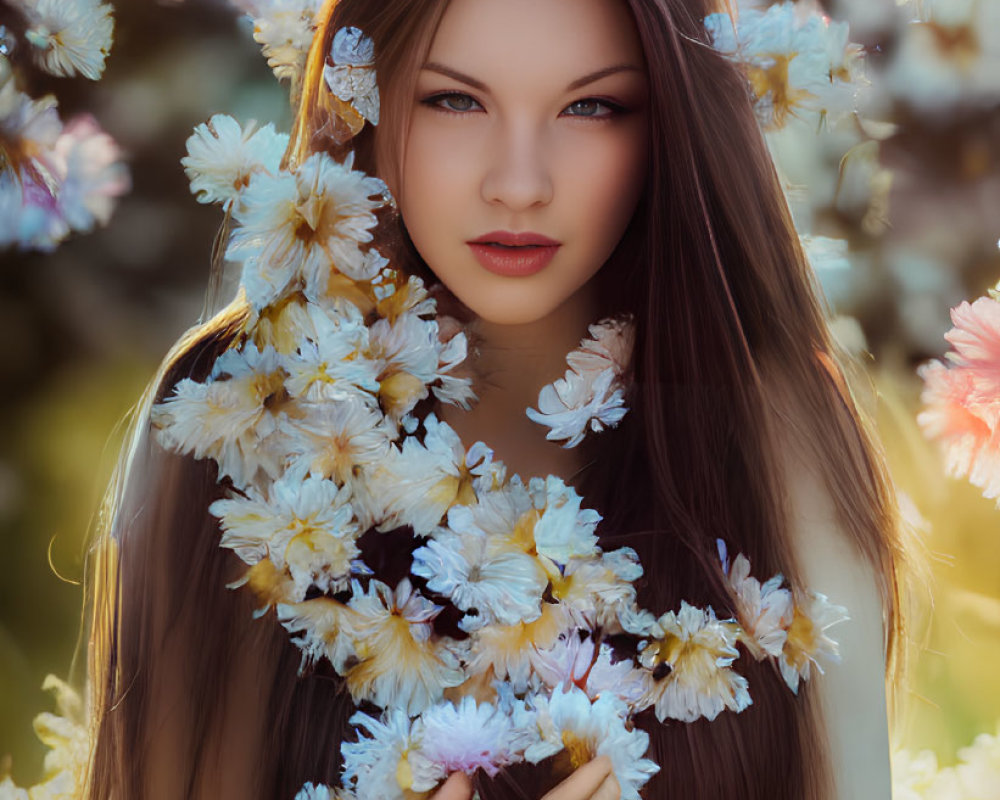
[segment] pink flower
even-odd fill
[[[983,296],[971,304],[964,302],[952,310],[953,327],[945,336],[955,349],[946,356],[948,363],[934,361],[919,367],[918,372],[925,384],[921,399],[925,408],[916,418],[926,436],[940,441],[944,449],[947,473],[955,477],[966,477],[989,498],[1000,498],[1000,302]]]
[[[955,478],[967,477],[970,482],[982,489],[985,496],[991,498],[1000,497],[1000,444],[996,427],[998,394],[993,401],[982,397],[978,373],[972,368],[964,365],[950,368],[940,361],[934,361],[920,367],[917,374],[926,382],[921,398],[925,408],[916,418],[926,436],[940,441],[944,450],[946,471]]]

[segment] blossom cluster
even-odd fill
[[[750,7],[741,8],[738,23],[727,12],[707,15],[704,21],[714,47],[742,66],[752,90],[758,120],[765,129],[782,128],[791,117],[815,119],[819,122],[828,116],[849,113],[854,109],[856,90],[861,81],[861,48],[848,41],[849,25],[845,22],[835,22],[818,13],[803,13],[802,5],[785,0],[762,10]]]
[[[0,52],[0,247],[16,246],[22,249],[52,250],[73,231],[86,232],[109,221],[117,197],[129,190],[130,181],[120,148],[90,115],[81,115],[64,123],[60,118],[54,96],[33,99],[19,90],[9,57],[17,44],[9,33],[0,29],[4,37]],[[94,0],[15,0],[12,5],[26,20],[24,43],[40,68],[56,76],[82,75],[95,80],[101,76],[112,39],[113,25],[110,6]]]
[[[37,736],[49,749],[44,761],[44,777],[42,782],[28,789],[18,788],[10,777],[0,779],[0,800],[78,800],[83,794],[90,755],[90,739],[83,715],[83,705],[81,699],[71,687],[51,674],[43,682],[43,689],[53,692],[56,698],[57,715],[46,711],[35,718],[34,725]]]
[[[819,595],[797,600],[778,575],[761,586],[743,556],[719,561],[733,587],[739,619],[718,619],[713,610],[687,605],[658,617],[638,606],[635,582],[643,573],[637,554],[629,547],[606,551],[598,545],[599,514],[557,476],[523,478],[508,471],[484,442],[467,445],[430,407],[436,402],[468,407],[475,399],[470,379],[457,374],[467,352],[466,335],[441,317],[421,280],[397,273],[372,244],[377,209],[390,201],[384,184],[320,152],[294,168],[280,166],[285,136],[216,116],[192,135],[184,163],[198,198],[222,204],[236,223],[226,255],[243,263],[242,288],[253,310],[248,323],[202,381],[186,378],[152,412],[160,443],[175,452],[215,460],[227,494],[208,509],[221,521],[221,546],[237,554],[247,569],[234,586],[248,586],[258,599],[258,615],[273,614],[302,651],[302,669],[327,660],[361,710],[351,719],[359,738],[345,743],[342,787],[306,786],[300,797],[409,797],[431,791],[452,771],[495,773],[510,763],[539,760],[564,750],[575,765],[602,753],[610,756],[624,798],[634,798],[658,766],[645,757],[649,736],[633,724],[633,714],[652,707],[657,718],[691,721],[745,708],[751,703],[748,682],[733,669],[740,641],[755,658],[775,658],[792,691],[821,656],[836,657],[836,647],[822,631],[845,615]],[[575,444],[586,431],[616,424],[625,412],[623,375],[630,357],[632,329],[626,320],[606,320],[567,359],[570,371],[542,393],[532,417],[552,428],[549,437]],[[366,542],[400,528],[413,532],[410,574],[390,582],[365,561]],[[610,637],[632,641],[632,647],[612,649]]]
[[[893,754],[893,799],[898,800],[973,800],[996,797],[1000,781],[1000,723],[995,734],[984,733],[977,736],[972,744],[958,750],[958,764],[941,768],[934,753],[928,750],[917,753],[902,751]]]

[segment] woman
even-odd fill
[[[466,443],[485,441],[512,474],[561,478],[604,516],[597,529],[603,549],[634,547],[646,571],[636,583],[639,605],[657,616],[688,603],[734,618],[741,611],[719,563],[717,539],[749,559],[757,576],[784,574],[798,599],[812,589],[849,608],[851,620],[835,628],[844,660],[791,692],[773,662],[744,652],[734,667],[748,680],[752,698],[693,722],[662,721],[649,709],[633,719],[650,737],[649,755],[661,769],[641,788],[643,797],[887,797],[889,792],[884,679],[891,669],[898,625],[894,500],[880,458],[847,390],[740,73],[710,46],[701,20],[714,8],[701,0],[332,0],[323,7],[286,163],[301,168],[322,151],[386,180],[399,214],[382,214],[375,241],[398,269],[444,284],[438,302],[466,324],[477,403],[464,411],[460,389],[395,416],[400,430],[431,411]],[[336,785],[355,706],[336,669],[321,660],[299,672],[302,655],[262,603],[262,577],[219,546],[219,515],[243,498],[226,492],[240,481],[207,460],[164,452],[144,415],[111,500],[110,529],[95,557],[90,675],[96,739],[91,797],[291,796],[307,781]],[[565,368],[564,359],[598,319],[630,320],[635,346],[618,378],[629,413],[609,415],[579,447],[560,448],[525,411]],[[283,301],[258,285],[205,325],[192,330],[167,358],[145,408],[155,404],[158,427],[170,431],[170,401],[182,380],[207,381],[219,356],[253,324],[278,341]],[[346,142],[345,129],[375,109],[333,98],[323,75],[337,32],[352,27],[372,38],[381,100],[381,120]],[[568,772],[556,758],[474,777],[481,797],[540,797]],[[381,580],[406,575],[417,544],[406,528],[357,540],[365,563]],[[602,757],[579,768],[551,797],[616,797],[621,777]],[[254,210],[248,200],[229,253],[245,256],[253,247]],[[470,783],[458,772],[439,791],[438,798],[470,797]],[[821,637],[805,617],[798,636]],[[185,450],[202,457],[209,446],[189,441]],[[257,593],[225,589],[249,581]],[[298,244],[317,232],[300,226]],[[665,681],[673,661],[652,676]]]

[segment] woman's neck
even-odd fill
[[[507,467],[524,478],[554,474],[569,482],[585,464],[579,448],[569,449],[545,439],[546,429],[530,420],[525,413],[526,408],[536,405],[540,388],[562,376],[567,369],[566,356],[587,334],[587,327],[596,321],[597,299],[592,287],[585,286],[547,316],[534,322],[516,325],[502,325],[478,319],[469,326],[473,370],[476,376],[475,390],[480,401],[468,412],[452,406],[442,407],[439,414],[457,432],[467,447],[476,441],[484,441]]]

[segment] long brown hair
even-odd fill
[[[788,535],[777,441],[786,436],[808,448],[837,508],[842,527],[878,575],[886,614],[886,645],[891,665],[899,629],[897,512],[890,482],[870,431],[849,391],[741,75],[708,44],[701,19],[715,9],[710,0],[625,0],[634,17],[648,64],[651,104],[649,180],[623,240],[598,276],[607,313],[628,310],[636,317],[637,339],[629,414],[619,428],[591,442],[591,463],[577,484],[587,503],[605,515],[599,532],[607,543],[636,547],[646,568],[639,599],[655,612],[676,608],[681,599],[733,613],[714,550],[717,536],[750,558],[760,576],[782,572],[801,589],[800,573]],[[167,454],[149,441],[148,408],[182,377],[203,378],[247,318],[245,302],[241,299],[186,337],[166,359],[137,416],[135,435],[108,498],[107,525],[93,557],[90,687],[96,746],[90,784],[91,798],[178,796],[238,790],[269,798],[291,797],[305,781],[339,782],[340,753],[353,705],[329,667],[298,676],[299,654],[274,620],[254,621],[248,593],[227,591],[239,567],[218,545],[217,523],[205,510],[220,493],[213,464]],[[297,163],[318,149],[340,155],[350,145],[365,171],[395,175],[416,73],[449,0],[327,0],[310,54],[286,162]],[[747,711],[689,724],[638,720],[651,734],[651,755],[663,768],[643,792],[646,797],[822,798],[832,786],[817,704],[808,683],[793,696],[774,669],[745,658],[736,666],[749,678],[755,702]],[[338,142],[320,74],[334,31],[346,24],[360,27],[375,43],[385,122],[374,133],[368,126],[351,143]],[[536,797],[554,778],[544,765],[510,771],[479,786],[483,798]],[[397,266],[432,279],[397,218],[381,225],[380,244],[391,249]],[[365,556],[378,573],[391,573],[389,547]],[[233,747],[222,741],[236,730],[241,738]]]

